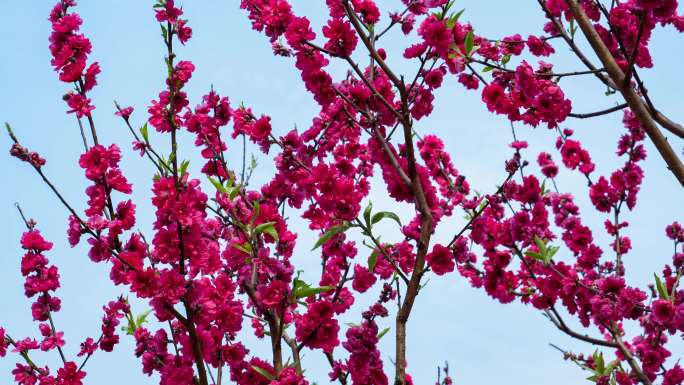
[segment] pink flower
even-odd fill
[[[663,380],[662,385],[681,385],[684,381],[684,370],[677,363],[673,368],[667,370],[663,376]]]
[[[542,174],[548,178],[555,178],[558,173],[558,167],[553,161],[550,154],[544,152],[540,152],[538,156],[537,161],[538,164],[541,168]]]
[[[132,113],[133,113],[134,109],[133,107],[129,106],[130,107],[126,107],[118,109],[115,113],[116,116],[119,116],[125,119],[126,120],[128,120]]]
[[[427,254],[425,258],[428,265],[435,273],[440,276],[453,271],[455,266],[454,256],[452,251],[450,249],[439,244],[435,244],[431,253]]]
[[[590,198],[597,210],[604,212],[610,212],[612,208],[618,201],[620,197],[618,193],[608,182],[604,177],[600,177],[599,180],[590,187]]]
[[[530,35],[527,41],[527,45],[533,55],[538,56],[548,56],[556,51],[545,41],[535,36]]]
[[[424,76],[425,82],[430,88],[434,89],[439,88],[442,84],[443,78],[446,70],[442,68],[438,68],[427,72]]]
[[[5,333],[5,329],[1,327],[0,328],[0,357],[4,357],[6,355],[8,344]]]
[[[563,142],[558,142],[557,145],[561,152],[563,163],[570,169],[575,169],[579,167],[580,173],[589,174],[594,171],[595,166],[592,162],[589,153],[583,148],[579,142],[571,139],[567,139]]]
[[[671,301],[666,300],[660,299],[653,302],[652,307],[652,314],[655,321],[659,324],[664,326],[668,326],[672,320],[675,314],[675,309]]]
[[[667,237],[677,242],[684,242],[684,228],[676,221],[666,227],[666,233]]]
[[[32,230],[26,232],[22,235],[21,242],[22,247],[27,250],[34,250],[39,252],[44,251],[48,251],[52,249],[53,243],[46,241],[38,230]]]
[[[51,334],[46,336],[44,334],[44,338],[40,345],[40,349],[43,351],[48,351],[54,349],[58,347],[63,347],[65,343],[63,339],[64,332],[56,332],[55,334]]]
[[[58,369],[57,374],[57,378],[60,385],[82,385],[82,380],[86,375],[86,373],[78,369],[77,365],[73,362],[66,362],[62,368]]]
[[[97,344],[93,339],[93,338],[88,337],[85,341],[80,344],[80,350],[77,356],[82,357],[80,356],[85,356],[92,355],[95,351],[97,348]]]
[[[502,40],[502,49],[505,54],[516,56],[521,54],[525,46],[525,42],[522,38],[520,34],[515,34],[515,35],[504,37]]]
[[[462,73],[458,75],[458,81],[467,89],[478,89],[479,87],[479,79],[475,76],[470,74]]]
[[[98,62],[93,62],[88,68],[84,76],[84,82],[83,91],[86,92],[92,90],[95,85],[97,85],[97,81],[96,79],[97,75],[101,72]]]
[[[380,12],[377,6],[373,0],[352,0],[353,7],[355,12],[361,15],[363,21],[367,24],[375,24],[379,21],[380,17]]]
[[[192,36],[192,30],[188,25],[187,27],[187,22],[184,20],[180,20],[177,24],[177,35],[180,42],[184,45],[187,43]]]
[[[39,343],[34,339],[26,338],[24,339],[19,341],[15,341],[15,346],[12,351],[17,353],[26,352],[40,348],[39,347]]]
[[[342,19],[331,19],[326,26],[324,26],[322,31],[324,36],[329,39],[328,40],[323,47],[334,55],[342,57],[349,57],[355,48],[357,43],[357,37],[350,24]]]
[[[157,21],[161,23],[167,21],[172,24],[176,24],[178,22],[178,18],[184,13],[180,8],[175,7],[174,0],[165,0],[162,7],[155,10],[155,14]]]
[[[349,328],[346,334],[347,340],[343,343],[343,347],[351,353],[346,363],[348,370],[354,384],[367,384],[388,385],[388,379],[384,373],[382,360],[380,356],[380,352],[377,348],[377,339],[378,329],[373,321],[364,321],[362,325]]]
[[[525,141],[515,141],[511,143],[510,142],[510,147],[516,150],[520,150],[524,149],[528,147],[528,143]]]
[[[82,118],[84,116],[90,115],[90,112],[96,108],[90,104],[91,100],[80,94],[72,93],[66,95],[65,99],[67,103],[70,108],[66,113],[75,113],[78,118]]]
[[[446,27],[445,23],[433,15],[429,16],[421,24],[418,30],[418,34],[422,37],[425,43],[436,50],[441,56],[445,56],[449,49],[450,44],[453,42],[453,37]]]
[[[365,292],[376,282],[376,278],[374,274],[358,264],[354,266],[354,278],[352,286],[355,290],[361,293]]]
[[[276,280],[271,282],[268,286],[265,286],[259,290],[259,296],[261,301],[266,307],[271,308],[276,308],[283,304],[283,302],[286,298],[288,291],[288,287],[287,283],[280,280]]]
[[[331,352],[339,343],[338,337],[339,329],[339,325],[337,320],[333,318],[333,311],[332,304],[325,300],[310,303],[307,313],[295,320],[296,332],[296,339],[312,349],[319,348],[326,352]]]

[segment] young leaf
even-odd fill
[[[230,191],[229,198],[232,200],[239,194],[241,187],[240,185],[236,186]]]
[[[321,246],[337,234],[345,232],[349,227],[348,223],[345,223],[338,225],[333,226],[326,231],[318,240],[312,249],[314,250]]]
[[[553,257],[558,251],[561,248],[558,246],[554,246],[552,247],[551,247],[547,250],[548,252],[545,259],[546,262],[549,263]]]
[[[333,289],[333,286],[311,287],[307,286],[301,286],[294,294],[297,299],[303,298],[322,293],[327,292]]]
[[[232,244],[233,247],[239,250],[244,252],[244,253],[252,255],[251,254],[252,248],[250,243],[249,242],[245,242],[245,243],[241,245],[239,244]]]
[[[474,35],[472,31],[469,31],[466,36],[464,43],[465,53],[468,57],[470,55],[473,49],[474,45]]]
[[[183,175],[186,173],[189,166],[190,161],[189,160],[185,160],[181,162],[179,169],[179,175]]]
[[[527,251],[525,254],[525,255],[533,258],[534,259],[541,261],[543,261],[543,256],[539,253],[531,251]]]
[[[451,29],[455,26],[462,14],[464,13],[465,9],[463,9],[458,12],[454,14],[450,17],[449,18],[447,22],[448,24],[448,28]]]
[[[542,255],[546,254],[546,241],[542,239],[535,235],[534,240],[535,243],[539,250]]]
[[[142,136],[145,141],[145,142],[149,142],[148,133],[148,125],[146,122],[140,129],[141,136]]]
[[[669,295],[667,289],[665,285],[659,277],[655,274],[654,275],[656,282],[656,288],[659,295],[661,299],[669,300]]]
[[[371,223],[373,224],[377,223],[384,218],[388,218],[392,219],[397,222],[400,227],[402,226],[401,223],[400,219],[396,213],[386,211],[382,211],[377,213],[373,215]]]
[[[277,243],[279,239],[278,234],[274,226],[275,222],[266,222],[256,226],[255,231],[257,234],[264,233],[270,235]]]
[[[262,368],[255,365],[251,365],[252,369],[270,381],[272,381],[276,379],[276,377],[272,374],[266,370]]]
[[[370,227],[371,223],[371,218],[372,206],[372,202],[369,202],[368,206],[364,209],[364,211],[363,215],[365,220],[366,226]]]
[[[378,341],[379,340],[390,330],[389,326],[388,328],[385,328],[381,331],[380,332],[377,337]]]
[[[257,200],[255,200],[252,205],[253,207],[253,212],[252,216],[250,220],[250,227],[252,227],[254,223],[254,222],[259,215],[260,213],[260,202]]]
[[[148,316],[151,312],[151,310],[147,310],[138,316],[135,321],[136,329],[142,326],[143,324],[148,322],[147,319]]]
[[[226,193],[227,191],[225,188],[219,181],[212,177],[209,177],[209,180],[216,189],[217,190],[222,193]]]
[[[604,362],[603,354],[596,350],[593,355],[593,357],[596,369],[595,368],[595,373],[599,375],[603,375],[606,373],[605,360]]]
[[[373,272],[375,267],[377,263],[378,252],[377,249],[374,249],[368,259],[368,270],[371,272]]]

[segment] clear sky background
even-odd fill
[[[455,274],[432,278],[417,300],[409,325],[409,371],[419,385],[435,382],[436,365],[448,361],[457,384],[579,384],[588,376],[566,361],[548,343],[578,352],[591,352],[593,348],[575,342],[558,332],[537,310],[517,304],[500,305]],[[43,234],[56,245],[48,257],[61,268],[62,287],[57,294],[63,298],[63,310],[55,316],[58,328],[66,332],[68,357],[74,357],[80,342],[88,336],[98,338],[103,304],[124,292],[108,280],[108,267],[91,263],[85,247],[70,248],[66,240],[67,212],[31,169],[8,155],[1,156],[0,224],[0,323],[13,337],[37,336],[37,325],[31,321],[30,301],[23,297],[19,237],[24,228],[13,204],[19,201],[27,215],[36,219]],[[73,205],[84,209],[86,180],[76,162],[83,149],[74,115],[65,115],[66,107],[60,98],[69,88],[58,80],[49,63],[47,17],[53,1],[0,1],[0,46],[4,55],[0,63],[0,120],[10,122],[23,143],[49,160],[44,169]],[[305,90],[291,59],[274,57],[266,37],[253,30],[236,0],[183,1],[185,13],[195,33],[192,40],[178,51],[179,58],[193,60],[197,69],[187,88],[193,106],[212,86],[236,105],[242,101],[259,113],[270,114],[276,135],[308,126],[319,109]],[[122,169],[134,184],[133,198],[138,205],[138,227],[149,234],[153,212],[148,208],[153,167],[129,150],[131,139],[121,120],[113,116],[113,100],[137,107],[132,121],[141,126],[147,117],[146,108],[164,86],[163,45],[149,0],[81,0],[77,10],[86,22],[82,29],[94,44],[91,60],[98,60],[103,70],[92,96],[96,107],[94,115],[101,143],[118,143],[124,150]],[[503,161],[511,154],[506,145],[512,140],[507,120],[487,112],[478,92],[466,91],[450,76],[437,96],[434,113],[416,125],[420,133],[437,133],[444,139],[457,167],[477,190],[490,193],[504,178]],[[637,214],[626,213],[634,248],[625,259],[628,279],[644,287],[671,257],[671,244],[664,236],[664,227],[674,220],[684,220],[684,193],[648,141],[649,158],[644,165],[646,173]],[[656,70],[643,73],[657,106],[675,121],[684,122],[684,104],[681,98],[682,38],[671,28],[657,30],[651,44]],[[478,33],[499,38],[513,33],[540,34],[544,20],[535,0],[495,1],[457,0],[456,7],[467,8],[462,20],[472,21]],[[123,336],[114,353],[97,353],[86,367],[88,385],[155,384],[157,379],[142,377],[140,362],[132,355],[132,337]],[[616,139],[623,132],[620,113],[588,121],[567,120],[562,127],[574,128],[598,164],[597,174],[608,174],[622,162],[615,155]],[[561,83],[572,98],[574,112],[595,111],[614,105],[617,98],[603,96],[604,90],[595,78],[565,80]],[[602,246],[609,245],[601,225],[605,218],[590,208],[584,179],[561,169],[559,189],[574,193]],[[289,225],[300,233],[294,259],[299,268],[308,268],[308,279],[314,280],[320,256],[309,251],[316,238],[299,219]],[[530,142],[529,159],[543,150],[553,153],[554,132],[518,126],[519,136]],[[385,41],[390,64],[411,75],[416,69],[401,59],[402,48],[410,43],[396,30]],[[326,385],[329,368],[319,352],[306,351],[303,361],[310,379]],[[323,0],[294,0],[295,11],[309,16],[319,28],[326,14]],[[560,54],[553,59],[558,71],[583,70],[558,41],[553,43]],[[464,224],[460,214],[442,224],[434,239],[445,241]],[[382,185],[375,185],[370,198],[378,209],[395,209]],[[273,171],[271,158],[261,156],[254,180],[255,187],[267,180]],[[198,175],[199,155],[190,153],[191,137],[182,137],[181,157],[192,159],[191,171]],[[386,336],[380,343],[388,374],[392,374],[393,337]],[[11,383],[10,372],[18,356],[0,359],[0,384]],[[240,167],[241,147],[230,142],[229,164],[236,169]],[[248,343],[253,352],[267,358],[267,341]],[[400,0],[379,1],[383,9],[401,10]],[[48,356],[35,354],[38,363],[57,363],[55,351]],[[684,356],[681,338],[672,343],[675,358]],[[377,296],[371,292],[354,307],[359,311]],[[387,224],[385,240],[397,239],[397,229]],[[5,134],[0,135],[0,148],[9,149],[11,143]],[[682,153],[682,140],[669,138],[678,153]],[[412,213],[407,206],[398,210],[406,221]],[[145,310],[145,304],[134,303],[135,313]],[[346,69],[336,63],[334,73],[343,74]],[[380,327],[393,326],[393,319],[385,319]],[[248,151],[260,154],[253,145]]]

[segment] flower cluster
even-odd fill
[[[59,79],[64,82],[76,84],[76,92],[67,93],[64,98],[70,108],[69,113],[75,113],[77,117],[90,116],[91,111],[95,108],[87,96],[87,92],[91,90],[97,83],[97,76],[100,72],[99,64],[94,62],[87,66],[87,60],[92,48],[90,40],[78,31],[83,21],[78,14],[69,12],[69,9],[77,4],[74,0],[61,0],[53,8],[49,18],[52,25],[52,32],[49,39],[50,43],[50,51],[52,55],[51,63],[55,70],[59,72]]]
[[[596,356],[565,354],[605,383],[681,385],[684,371],[671,361],[668,343],[684,331],[684,296],[679,281],[684,272],[684,229],[676,222],[665,228],[676,249],[671,264],[665,265],[648,292],[628,283],[624,260],[633,247],[623,209],[634,210],[644,174],[640,163],[645,159],[643,122],[628,109],[622,118],[627,131],[618,141],[617,154],[626,162],[607,176],[598,176],[589,150],[566,128],[559,127],[571,114],[572,103],[559,84],[572,73],[555,73],[553,65],[540,60],[534,67],[522,55],[548,58],[556,52],[551,39],[565,36],[560,27],[573,16],[565,0],[540,1],[550,20],[541,36],[513,34],[497,40],[478,35],[447,0],[404,0],[405,10],[388,14],[388,28],[379,28],[384,16],[374,0],[326,0],[329,18],[320,25],[296,14],[288,0],[240,0],[254,29],[266,35],[275,55],[291,59],[320,110],[306,129],[278,133],[278,122],[243,105],[232,108],[228,98],[211,89],[192,109],[187,85],[197,68],[191,61],[179,60],[173,43],[187,44],[194,33],[174,0],[160,0],[153,6],[166,48],[164,88],[147,108],[149,114],[138,136],[132,127],[132,107],[117,107],[117,114],[136,137],[132,147],[156,167],[151,189],[154,218],[151,237],[135,231],[137,206],[130,200],[116,201],[117,193],[132,194],[132,188],[120,167],[122,155],[118,146],[98,143],[88,92],[97,84],[98,63],[87,64],[91,43],[78,29],[82,23],[73,0],[60,0],[51,13],[50,51],[61,80],[76,85],[64,98],[72,114],[86,119],[92,140],[78,161],[88,181],[85,217],[70,206],[67,240],[73,247],[86,237],[91,261],[109,264],[111,281],[151,308],[137,318],[123,295],[104,306],[99,338],[88,337],[80,346],[81,366],[64,357],[64,334],[56,329],[51,315],[60,310],[58,269],[43,254],[52,247],[30,223],[20,242],[25,250],[21,269],[41,338],[14,340],[0,327],[0,357],[10,350],[24,359],[12,372],[19,385],[82,385],[85,364],[96,351],[110,352],[120,341],[120,327],[133,338],[144,375],[158,377],[161,385],[209,384],[214,372],[239,385],[308,385],[300,356],[304,348],[324,354],[331,366],[330,379],[345,384],[413,384],[405,358],[405,329],[415,300],[430,277],[457,273],[501,303],[521,302],[544,312],[560,331],[590,343],[614,349],[618,354],[609,374]],[[501,166],[507,175],[492,194],[473,193],[469,179],[456,168],[457,160],[437,134],[423,134],[421,125],[433,111],[438,88],[450,86],[450,74],[466,89],[482,89],[481,99],[490,111],[507,117],[513,129],[512,156]],[[656,24],[684,27],[673,0],[628,0],[606,10],[587,0],[580,5],[625,73],[653,65],[647,45]],[[251,179],[255,164],[236,173],[229,162],[227,136],[254,144],[274,158],[275,174],[257,189]],[[582,217],[575,197],[558,189],[559,166],[579,172],[588,183],[588,197],[599,215],[606,215],[607,246]],[[312,250],[322,267],[313,284],[309,273],[297,270],[292,260],[297,236],[289,227],[293,216],[299,216],[318,238]],[[536,153],[537,169],[529,170],[527,142],[516,138],[514,122],[557,129],[556,154]],[[420,64],[411,77],[396,72],[388,65],[396,60],[382,47],[393,26],[420,39],[402,52],[405,59]],[[385,331],[378,329],[397,301],[396,379],[389,380],[378,344]],[[390,204],[411,208],[408,222],[392,211],[375,211],[368,199],[373,182],[381,180]],[[28,355],[37,349],[60,352],[63,365],[54,373],[35,364]],[[197,178],[179,143],[187,129],[203,162],[198,169],[207,181]],[[363,293],[379,293],[356,325],[342,322]],[[272,357],[265,359],[247,349],[241,339],[249,332],[271,344]],[[46,160],[22,146],[15,137],[10,153],[40,171]],[[170,144],[170,149],[155,149],[149,139],[148,124]],[[349,71],[336,79],[326,68],[333,60],[349,65]],[[466,214],[464,227],[452,229],[446,222],[459,213]],[[568,315],[590,330],[575,333],[562,317]],[[447,228],[452,240],[435,242],[438,229]],[[383,220],[394,225],[398,237],[386,237]],[[447,367],[437,384],[452,384]],[[607,80],[603,69],[582,72]],[[371,60],[356,62],[360,49]],[[289,347],[294,364],[284,360]],[[145,326],[149,314],[157,321]]]

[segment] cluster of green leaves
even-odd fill
[[[126,314],[126,318],[128,322],[126,326],[122,326],[121,330],[128,335],[134,335],[135,331],[139,328],[144,324],[148,322],[147,318],[151,311],[152,310],[147,310],[136,317],[130,312]]]
[[[617,359],[612,361],[607,364],[606,363],[602,353],[596,350],[592,356],[594,363],[594,369],[587,366],[583,366],[584,369],[592,372],[593,374],[586,379],[593,382],[598,382],[601,378],[610,377],[609,381],[610,385],[616,385],[615,369],[622,370]]]
[[[535,245],[537,246],[538,251],[528,251],[524,254],[536,260],[549,264],[552,260],[553,256],[557,253],[560,248],[559,246],[549,246],[548,240],[539,238],[540,237],[536,236],[534,238]]]

